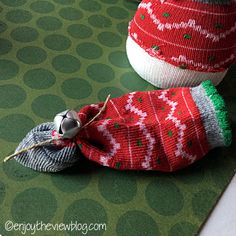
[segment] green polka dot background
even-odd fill
[[[36,222],[37,220],[42,221],[49,221],[52,217],[57,207],[57,202],[54,195],[52,193],[45,189],[41,188],[29,188],[17,194],[14,200],[11,208],[11,212],[14,220],[19,221],[32,222]],[[25,208],[24,204],[21,204],[23,203],[27,204],[27,208]],[[37,202],[35,199],[38,198]],[[40,196],[40,198],[37,197]]]
[[[11,36],[11,37],[15,40],[19,42],[30,42],[36,40],[39,34],[38,31],[33,28],[25,26],[26,27],[18,27],[13,30],[12,29]]]
[[[39,28],[44,30],[47,31],[52,31],[60,29],[62,27],[62,23],[58,18],[50,16],[46,16],[38,18],[36,23]]]
[[[10,154],[30,129],[41,123],[52,121],[56,113],[69,109],[79,109],[88,104],[104,101],[109,93],[114,98],[129,92],[157,89],[139,77],[132,69],[127,58],[125,45],[128,25],[138,6],[137,1],[123,0],[15,0],[2,0],[0,4],[1,15],[0,20],[0,139],[1,159]],[[68,223],[76,220],[82,223],[106,223],[106,230],[88,232],[87,235],[96,235],[108,236],[112,235],[125,236],[146,235],[191,236],[195,235],[228,182],[236,166],[236,158],[232,158],[234,151],[232,147],[211,152],[206,158],[187,169],[170,174],[151,172],[134,172],[111,170],[81,158],[76,166],[56,174],[47,174],[36,172],[20,165],[13,160],[0,165],[0,235],[16,235],[20,232],[7,232],[3,227],[7,220],[18,222],[33,222],[42,220],[46,223]],[[220,89],[226,100],[231,118],[235,121],[236,108],[233,75],[236,71],[234,66],[224,81]],[[83,235],[82,232],[71,231],[59,232],[37,232],[37,235]]]

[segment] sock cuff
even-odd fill
[[[229,146],[232,141],[232,133],[228,116],[228,113],[223,98],[222,98],[210,80],[205,81],[199,86],[191,89],[191,93],[194,100],[199,110],[204,127],[206,132],[207,138],[211,148],[222,146]]]

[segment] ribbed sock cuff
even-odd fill
[[[202,83],[198,86],[191,89],[191,93],[194,100],[199,110],[201,117],[206,133],[209,144],[212,148],[222,146],[230,146],[232,139],[232,134],[229,122],[228,115],[226,108],[225,103],[223,99],[219,94],[214,86],[211,81],[207,80]]]

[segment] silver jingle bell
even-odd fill
[[[79,131],[81,127],[81,122],[78,115],[77,115],[76,111],[72,110],[67,110],[57,114],[54,119],[54,122],[55,128],[58,134],[59,134],[63,137],[61,138],[66,138],[70,139],[74,137]]]

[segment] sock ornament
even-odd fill
[[[15,152],[15,160],[25,166],[38,171],[49,172],[59,171],[78,163],[84,157],[101,165],[122,170],[154,170],[168,172],[184,168],[202,158],[210,150],[219,146],[228,146],[231,142],[231,131],[224,101],[210,81],[205,81],[199,86],[192,88],[183,87],[143,92],[132,92],[118,98],[108,99],[103,103],[93,104],[83,107],[79,112],[67,111],[57,114],[53,122],[44,123],[32,129],[20,143]]]
[[[132,67],[141,77],[157,87],[163,88],[189,86],[196,86],[205,80],[211,80],[215,86],[220,83],[226,74],[229,67],[235,62],[236,54],[235,34],[236,30],[236,0],[230,0],[143,0],[139,5],[136,13],[129,25],[129,33],[126,44],[126,49],[128,58]]]

